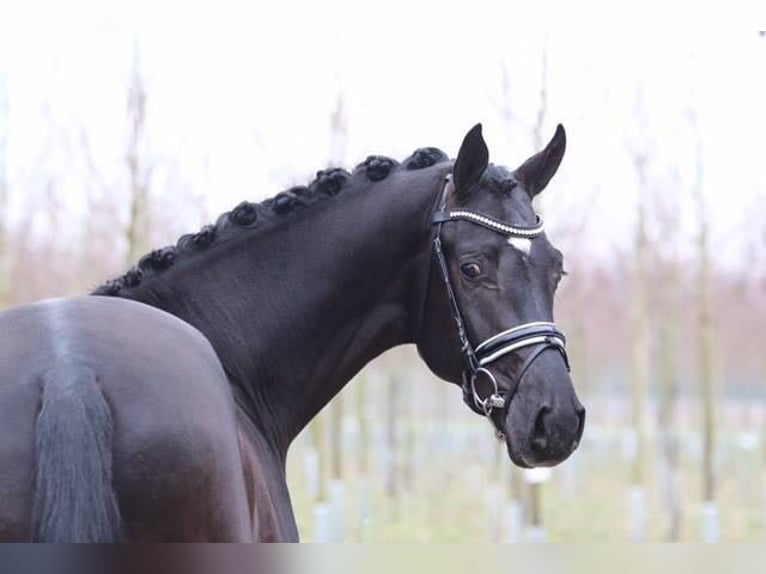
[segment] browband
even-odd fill
[[[525,226],[513,226],[505,223],[486,215],[480,214],[465,210],[453,210],[449,211],[437,211],[433,217],[433,223],[438,224],[453,220],[466,220],[484,227],[492,231],[506,235],[510,237],[529,238],[533,238],[542,234],[544,230],[544,225],[541,218],[537,215],[535,225],[527,227]]]

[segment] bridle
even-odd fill
[[[454,322],[456,326],[464,361],[461,385],[465,402],[474,412],[486,416],[494,427],[497,439],[504,439],[502,423],[498,423],[492,415],[497,410],[506,411],[525,374],[536,359],[547,349],[556,349],[563,358],[568,371],[570,367],[565,347],[566,341],[564,334],[551,322],[529,322],[511,328],[489,337],[474,348],[468,338],[464,321],[454,292],[442,246],[441,235],[443,225],[451,221],[461,220],[470,222],[510,238],[532,239],[543,234],[543,223],[539,215],[534,226],[513,226],[485,215],[463,209],[447,210],[447,200],[450,190],[454,188],[451,175],[447,175],[439,206],[431,219],[434,226],[433,249],[441,270]],[[501,389],[489,368],[498,358],[527,348],[531,349],[518,371],[514,385],[508,389]],[[477,381],[484,376],[490,383],[491,393],[483,398],[477,390]]]

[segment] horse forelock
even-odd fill
[[[507,168],[490,163],[482,178],[482,182],[487,189],[493,192],[506,196],[511,194],[514,189],[518,186],[518,182]]]
[[[324,199],[342,196],[341,192],[354,186],[358,176],[373,184],[382,181],[395,171],[424,169],[449,160],[448,156],[438,148],[427,147],[417,149],[401,163],[391,158],[378,155],[369,156],[353,170],[353,174],[341,168],[330,168],[318,171],[308,186],[294,186],[258,203],[243,200],[231,210],[220,215],[214,224],[205,225],[198,232],[182,235],[176,244],[151,251],[140,258],[138,263],[121,276],[107,281],[91,292],[95,295],[120,296],[124,290],[136,287],[147,277],[159,274],[173,266],[176,262],[198,252],[205,251],[225,239],[246,230],[252,230],[271,223],[283,220],[285,215],[302,210]]]

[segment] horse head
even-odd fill
[[[554,295],[564,272],[562,253],[553,246],[543,230],[543,222],[533,209],[533,198],[543,191],[557,170],[566,149],[566,135],[560,124],[549,144],[512,171],[489,163],[489,155],[479,124],[466,135],[433,215],[433,254],[417,342],[419,352],[435,375],[462,386],[467,404],[477,413],[487,416],[505,442],[512,461],[522,467],[551,466],[563,461],[577,448],[584,428],[585,412],[577,397],[570,376],[564,334],[553,323]]]

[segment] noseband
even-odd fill
[[[443,225],[451,221],[464,220],[510,238],[532,239],[543,234],[543,222],[538,215],[535,225],[526,227],[510,225],[485,215],[466,210],[448,210],[446,205],[449,192],[452,185],[451,176],[447,176],[447,181],[443,190],[439,207],[431,219],[434,225],[433,250],[436,255],[445,285],[453,319],[457,329],[465,364],[462,374],[462,386],[464,401],[474,412],[486,416],[492,424],[498,439],[504,439],[502,423],[498,423],[492,416],[494,411],[507,409],[525,374],[536,359],[547,349],[556,349],[563,358],[568,371],[570,367],[565,347],[566,338],[553,322],[530,322],[516,326],[490,337],[474,348],[468,339],[464,321],[454,292],[442,246],[441,235]],[[501,388],[489,368],[499,358],[526,348],[531,348],[515,378],[515,385],[507,389]],[[490,384],[491,393],[483,398],[477,390],[477,381],[484,376]]]

